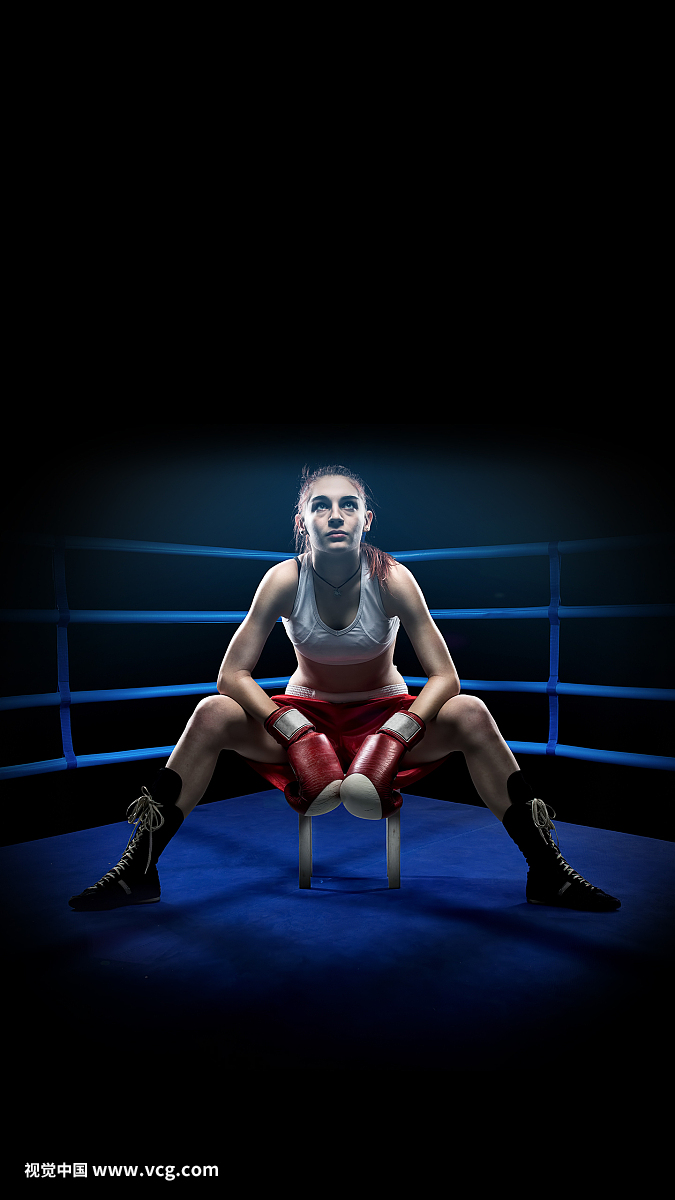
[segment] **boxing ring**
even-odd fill
[[[0,697],[0,711],[48,706],[59,707],[63,755],[59,758],[0,767],[0,780],[59,771],[138,760],[168,758],[175,746],[169,745],[83,754],[74,751],[69,710],[75,704],[185,696],[203,697],[217,694],[216,682],[162,686],[71,691],[69,677],[68,626],[78,623],[130,623],[173,624],[186,623],[241,624],[247,611],[151,610],[71,610],[68,604],[65,554],[67,550],[117,551],[167,555],[198,556],[278,562],[296,557],[291,553],[104,538],[34,536],[17,539],[20,544],[52,548],[56,607],[50,610],[2,610],[2,622],[50,623],[56,626],[58,677],[56,692]],[[675,604],[562,605],[560,589],[561,555],[672,545],[672,537],[658,535],[391,552],[396,561],[412,564],[431,560],[548,556],[551,596],[548,606],[522,607],[430,609],[434,621],[516,619],[548,619],[550,627],[548,679],[535,681],[461,679],[463,692],[523,692],[547,694],[549,705],[549,725],[547,742],[507,741],[514,754],[556,756],[635,767],[674,771],[675,757],[561,744],[558,740],[558,696],[569,695],[662,701],[675,701],[675,689],[573,683],[559,680],[560,623],[575,618],[659,617],[675,615]],[[255,679],[261,688],[279,690],[286,686],[290,676]],[[420,688],[427,682],[425,677],[403,676],[406,686]]]
[[[299,1073],[322,1093],[334,1073],[372,1071],[374,1084],[399,1086],[402,1072],[538,1072],[553,1061],[555,1087],[588,1083],[589,1066],[601,1071],[667,1067],[675,910],[675,842],[557,821],[562,851],[573,866],[622,901],[617,913],[590,913],[532,905],[525,902],[525,860],[489,809],[413,794],[405,818],[405,887],[389,888],[383,874],[382,822],[355,821],[341,805],[316,824],[312,887],[297,888],[297,833],[282,791],[272,789],[198,805],[161,858],[162,902],[106,912],[73,913],[66,901],[118,860],[129,833],[126,820],[0,847],[9,1030],[21,1052],[22,1070],[13,1081],[17,1111],[31,1111],[31,1159],[42,1154],[34,1106],[44,1096],[43,1131],[52,1127],[56,1080],[59,1107],[71,1110],[80,1149],[90,1121],[92,1139],[99,1131],[101,1086],[112,1081],[115,1107],[124,1146],[134,1125],[146,1154],[148,1120],[129,1121],[126,1068],[134,1061],[143,1076],[149,1055],[155,1095],[210,1094],[231,1078],[258,1083],[270,1072]],[[56,628],[58,683],[55,692],[0,698],[1,709],[59,707],[62,757],[2,767],[0,780],[48,773],[170,756],[172,745],[81,754],[71,735],[71,706],[109,701],[217,694],[216,682],[71,692],[67,632],[73,623],[240,624],[245,611],[71,610],[67,597],[66,552],[86,550],[282,561],[291,553],[95,538],[26,537],[21,543],[52,549],[55,608],[2,612],[3,622],[47,622]],[[675,758],[559,743],[558,697],[568,695],[673,701],[675,689],[578,684],[559,679],[561,623],[580,618],[675,616],[675,604],[562,605],[559,569],[563,555],[666,545],[668,537],[630,537],[398,552],[397,561],[542,556],[550,563],[550,601],[542,607],[431,609],[435,621],[519,619],[549,621],[549,677],[532,681],[462,679],[466,692],[533,692],[548,696],[548,739],[544,742],[509,741],[512,752],[673,771]],[[178,1155],[183,1129],[166,1121],[159,1134]],[[262,689],[283,690],[288,677],[257,678]],[[40,1160],[60,1162],[65,1152],[61,1143]],[[408,687],[421,688],[426,679],[403,675]],[[20,788],[12,787],[12,803],[21,806]],[[223,1143],[219,1125],[209,1151]]]

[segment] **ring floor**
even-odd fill
[[[526,862],[492,813],[475,807],[405,794],[401,818],[401,888],[387,888],[384,822],[357,821],[341,808],[313,822],[313,875],[311,891],[298,887],[298,821],[280,792],[273,790],[208,804],[193,811],[159,861],[163,899],[153,904],[94,914],[73,913],[66,901],[118,862],[130,831],[126,822],[2,848],[6,962],[12,959],[11,1028],[24,1045],[24,1076],[60,1078],[75,1094],[96,1078],[104,1089],[116,1079],[124,1092],[139,1072],[150,1070],[156,1091],[183,1072],[205,1081],[303,1071],[316,1082],[337,1072],[400,1076],[401,1072],[543,1072],[553,1062],[580,1083],[597,1069],[651,1070],[673,1054],[666,1000],[672,971],[675,904],[675,843],[555,821],[562,854],[581,874],[622,901],[616,913],[594,914],[530,905],[525,901]]]

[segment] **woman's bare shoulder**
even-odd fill
[[[298,585],[299,575],[298,564],[294,558],[277,563],[266,572],[258,587],[251,608],[263,608],[268,611],[275,611],[278,616],[290,616],[294,603]]]
[[[381,587],[381,593],[385,610],[388,616],[402,616],[410,610],[411,606],[416,607],[421,603],[425,604],[423,593],[416,579],[409,569],[399,562],[395,562],[391,565],[386,581]]]

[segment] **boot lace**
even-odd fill
[[[556,845],[559,849],[559,842],[557,832],[550,819],[550,815],[556,816],[555,810],[551,809],[540,799],[534,799],[528,802],[528,806],[531,810],[534,823],[544,841],[548,844],[552,844],[552,838],[548,838],[546,835],[551,829],[555,833],[556,839]]]
[[[159,830],[165,822],[161,810],[161,804],[155,801],[144,785],[141,796],[128,807],[127,811],[129,824],[134,824],[135,828],[132,832],[124,852],[118,864],[102,877],[96,886],[101,887],[107,883],[116,881],[125,869],[131,864],[135,850],[143,833],[147,831],[149,835],[149,848],[148,859],[144,872],[146,874],[152,858],[152,837],[153,831]]]
[[[527,802],[531,810],[534,823],[544,841],[552,847],[559,866],[564,873],[569,878],[569,882],[575,880],[594,890],[593,886],[569,865],[560,853],[557,831],[551,821],[550,814],[555,818],[556,814],[552,807],[549,811],[547,804],[539,799],[535,799]],[[555,846],[550,835],[551,829],[555,835],[556,841]]]

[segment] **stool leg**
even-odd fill
[[[390,817],[386,818],[387,864],[388,884],[389,888],[400,888],[400,809]]]
[[[312,861],[312,817],[299,814],[299,888],[311,889]]]

